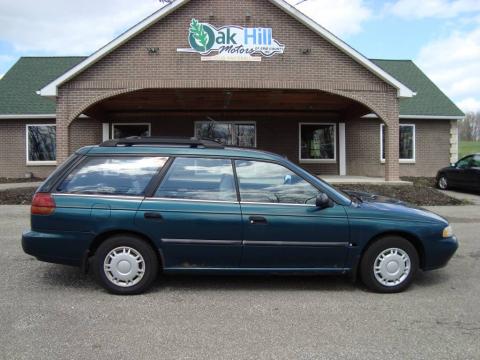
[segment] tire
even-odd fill
[[[413,245],[407,240],[401,237],[395,236],[390,236],[379,239],[368,247],[363,256],[360,265],[360,274],[362,281],[368,289],[380,293],[397,293],[406,290],[412,282],[419,268],[419,258],[418,253]]]
[[[443,175],[440,175],[437,181],[437,187],[441,190],[447,190],[449,187],[448,180],[446,176],[446,175],[441,174]]]
[[[156,278],[159,270],[159,260],[154,250],[147,242],[140,238],[132,235],[124,234],[126,235],[117,235],[107,239],[100,245],[95,254],[93,260],[93,264],[94,272],[98,282],[110,293],[122,295],[131,295],[140,294],[148,290]]]

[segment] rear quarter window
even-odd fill
[[[152,179],[165,164],[169,158],[165,157],[88,157],[74,169],[69,174],[60,184],[57,188],[57,192],[73,194],[89,194],[112,195],[137,196],[143,196],[147,186]]]

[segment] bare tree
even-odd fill
[[[480,141],[480,112],[467,112],[465,119],[459,122],[459,132],[460,140],[467,141]]]

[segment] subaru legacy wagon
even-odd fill
[[[129,138],[108,141],[98,146],[85,147],[77,151],[42,184],[34,196],[31,208],[31,230],[22,235],[23,250],[42,261],[78,266],[86,271],[90,268],[104,288],[115,294],[138,294],[148,289],[159,273],[260,274],[344,274],[355,280],[358,276],[368,288],[377,292],[392,293],[407,289],[419,269],[430,270],[445,266],[459,245],[447,221],[434,213],[394,200],[364,193],[341,192],[281,156],[262,151],[227,147],[213,141],[169,138]]]

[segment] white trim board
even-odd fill
[[[20,114],[10,115],[6,114],[4,115],[0,115],[0,119],[10,119],[14,120],[19,119],[56,119],[56,114]]]
[[[464,116],[450,116],[428,115],[399,115],[400,120],[401,119],[409,119],[414,120],[416,119],[421,120],[425,119],[438,120],[462,120],[466,117]],[[363,118],[370,119],[368,118],[374,119],[378,119],[379,117],[375,114],[368,114],[361,117]]]
[[[23,120],[34,119],[52,119],[52,120],[56,119],[56,114],[11,114],[13,115],[5,114],[0,114],[0,120],[7,119],[15,120],[20,119],[20,120],[25,119]],[[87,116],[82,114],[77,118],[90,118]]]
[[[39,95],[49,97],[56,97],[58,93],[58,87],[73,78],[134,37],[190,1],[191,0],[177,0],[165,6],[125,32],[115,39],[97,51],[80,63],[47,85],[37,92]],[[364,67],[383,80],[398,90],[398,97],[404,97],[409,98],[415,96],[414,92],[406,86],[354,49],[290,4],[283,0],[267,0],[282,10],[313,31]]]

